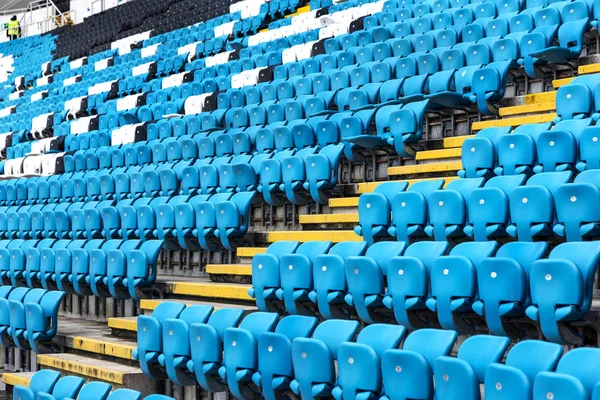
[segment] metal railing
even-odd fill
[[[19,26],[21,29],[21,37],[25,37],[45,33],[65,25],[74,24],[75,12],[73,11],[61,12],[52,0],[36,0],[28,4],[27,8],[20,12],[15,10],[6,11],[4,15],[9,14],[15,15],[21,13],[23,14],[19,22]],[[6,36],[8,28],[2,27],[0,30],[0,34]],[[40,10],[45,10],[44,15],[40,16]],[[3,11],[0,11],[1,16]]]

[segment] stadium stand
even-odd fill
[[[600,400],[600,328],[597,283],[600,248],[600,158],[598,151],[600,108],[599,6],[595,0],[341,0],[246,0],[239,1],[133,0],[87,18],[83,23],[0,44],[0,204],[0,336],[3,354],[2,380],[13,399],[156,400],[327,398],[337,399],[538,400]]]

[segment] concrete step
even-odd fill
[[[245,264],[207,264],[206,267],[206,273],[210,275],[242,275],[247,276],[252,274],[251,269],[251,265]]]
[[[107,324],[93,321],[83,320],[79,320],[68,318],[61,318],[55,341],[66,348],[81,352],[89,353],[117,359],[133,360],[132,353],[137,346],[137,341],[112,336],[111,328]]]
[[[426,181],[431,180],[444,179],[446,186],[450,182],[460,178],[457,176],[446,176],[441,178],[439,177],[433,177],[427,178],[415,179],[401,180],[408,182],[409,186],[419,181]],[[367,182],[359,184],[359,194],[373,192],[376,187],[380,184],[389,181],[378,181],[376,182]]]
[[[533,115],[523,116],[508,118],[493,119],[476,122],[472,123],[472,131],[478,131],[490,127],[499,127],[510,126],[515,127],[526,124],[532,124],[539,123],[550,122],[556,117],[556,113],[545,113]]]
[[[17,373],[13,372],[4,372],[2,375],[2,382],[6,385],[7,389],[11,388],[18,385],[22,386],[29,387],[30,382],[31,378],[36,372],[21,372]]]
[[[300,215],[299,219],[300,225],[323,224],[354,224],[358,223],[358,213],[341,213],[339,214],[322,214],[304,215]]]
[[[56,354],[38,354],[37,357],[38,364],[47,368],[59,371],[66,375],[77,375],[91,380],[104,381],[112,384],[116,387],[125,387],[142,392],[145,396],[157,392],[157,382],[144,375],[141,369],[135,366],[112,362],[101,359],[87,357],[75,354],[65,353],[58,353]]]
[[[423,161],[438,160],[456,158],[461,158],[461,147],[456,147],[454,148],[443,149],[422,151],[417,152],[415,157],[416,161]]]
[[[137,317],[118,317],[113,318],[108,318],[108,325],[113,331],[113,333],[117,331],[137,332]]]
[[[301,242],[314,241],[331,241],[335,243],[350,241],[362,241],[362,237],[355,234],[353,230],[307,230],[305,231],[278,231],[270,232],[268,236],[269,242],[273,242],[285,240],[296,240]]]
[[[216,283],[200,278],[183,281],[163,281],[161,288],[163,292],[168,297],[172,297],[170,295],[189,298],[206,301],[209,299],[219,299],[227,301],[242,302],[249,304],[254,305],[254,300],[246,293],[250,286],[246,284],[222,283]],[[211,305],[214,302],[210,301]]]
[[[423,174],[427,174],[434,175],[442,173],[449,173],[456,172],[462,168],[462,163],[459,161],[453,161],[449,162],[443,162],[412,165],[407,165],[388,168],[388,176],[411,176]]]

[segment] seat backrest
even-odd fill
[[[517,261],[525,271],[527,275],[529,275],[529,271],[532,264],[537,260],[542,258],[546,253],[548,249],[548,244],[545,242],[513,242],[504,244],[495,254],[495,258],[508,258]]]
[[[74,398],[76,397],[78,392],[85,382],[83,378],[78,377],[74,376],[67,376],[60,379],[56,384],[52,392],[53,397],[57,399]]]
[[[77,396],[77,400],[104,400],[109,393],[112,387],[110,384],[102,382],[90,382],[83,387]]]
[[[327,346],[335,358],[337,358],[337,351],[341,343],[352,341],[359,327],[359,321],[341,320],[327,320],[318,325],[313,334],[313,338],[321,341]]]
[[[434,179],[436,180],[420,181],[414,183],[408,187],[407,191],[413,192],[417,192],[422,194],[426,199],[432,191],[443,189],[442,188],[445,182],[444,179]]]
[[[266,253],[273,255],[278,258],[281,258],[284,254],[294,253],[301,243],[297,241],[278,241],[268,246]]]
[[[449,354],[457,338],[457,332],[453,331],[436,329],[420,329],[410,334],[406,339],[403,345],[403,350],[413,351],[418,353],[426,359],[430,366],[433,366],[436,359],[441,356]]]
[[[488,139],[496,146],[498,142],[503,136],[509,134],[513,128],[510,126],[507,127],[496,127],[486,128],[482,130],[477,133],[477,137],[483,137]],[[495,19],[493,23],[495,25]]]
[[[307,256],[312,262],[317,255],[318,255],[327,253],[332,246],[332,242],[326,241],[309,241],[311,242],[306,242],[300,245],[296,250],[296,254],[301,254]]]
[[[526,179],[526,175],[520,175],[500,176],[494,177],[487,181],[484,187],[487,188],[496,188],[500,189],[506,193],[506,194],[510,194],[514,188],[520,186],[524,184]]]
[[[274,313],[262,312],[254,312],[245,317],[240,324],[238,328],[246,330],[252,334],[256,340],[258,340],[258,336],[262,333],[266,331],[270,331],[273,329],[268,329],[274,327],[277,322],[278,318],[278,314]]]
[[[570,182],[573,175],[572,171],[563,171],[559,172],[552,172],[542,173],[536,174],[527,180],[526,186],[537,185],[545,187],[552,193],[554,194],[560,185]]]
[[[233,326],[237,326],[242,318],[244,314],[244,309],[227,308],[223,308],[217,310],[212,313],[208,321],[208,325],[212,326],[218,333],[221,338],[222,338],[226,329]]]
[[[318,324],[318,321],[316,317],[312,317],[296,315],[289,315],[280,320],[275,329],[275,333],[284,335],[292,341],[297,337],[310,337]]]
[[[108,396],[107,400],[139,400],[142,398],[142,394],[139,392],[134,390],[122,388],[121,388],[114,391]]]
[[[385,182],[378,185],[374,190],[374,192],[384,195],[388,200],[391,204],[392,199],[397,193],[405,191],[408,186],[408,182],[401,181],[399,182]]]
[[[471,192],[475,189],[479,188],[484,184],[485,180],[484,178],[472,178],[468,179],[459,179],[452,181],[446,186],[445,190],[453,190],[459,192],[463,197],[466,201],[469,197]]]
[[[165,320],[169,318],[178,318],[181,313],[186,307],[185,303],[171,302],[162,302],[154,309],[152,313],[152,317],[159,321],[161,324]]]
[[[519,369],[526,375],[530,382],[533,382],[536,375],[541,372],[546,371],[554,371],[559,360],[563,353],[563,348],[558,344],[535,340],[526,340],[516,344],[509,352],[505,361],[506,365]]]
[[[381,268],[385,268],[390,258],[401,255],[404,251],[406,247],[406,242],[399,242],[385,241],[376,243],[370,246],[366,253],[366,257],[372,258]]]
[[[434,262],[438,257],[446,254],[449,246],[448,242],[444,241],[420,241],[422,242],[417,242],[409,246],[406,250],[404,254],[405,257],[413,257],[419,259],[429,270]]]
[[[34,374],[30,381],[29,387],[35,395],[39,392],[51,392],[56,383],[61,377],[60,372],[55,371],[47,369],[44,369],[39,371]]]
[[[596,186],[600,188],[600,170],[589,170],[581,173],[575,178],[574,183],[589,183]]]
[[[362,329],[357,338],[357,343],[364,344],[372,348],[376,352],[379,357],[382,357],[384,351],[391,349],[396,349],[399,347],[400,343],[406,332],[406,328],[400,325],[382,324],[371,324]]]
[[[509,338],[487,335],[478,335],[468,338],[460,347],[458,353],[457,358],[465,361],[470,364],[477,375],[479,382],[484,382],[485,371],[490,364],[499,362],[502,358],[510,342]]]
[[[340,242],[335,245],[330,249],[329,254],[341,256],[344,259],[351,256],[362,256],[367,248],[368,242]]]
[[[450,253],[451,256],[462,256],[467,258],[473,262],[477,266],[484,258],[492,256],[495,252],[498,245],[496,241],[489,241],[487,242],[468,242],[462,243],[453,248]]]
[[[572,376],[576,378],[582,383],[588,394],[592,393],[594,387],[600,380],[600,349],[594,348],[579,348],[570,351],[562,357],[555,372]]]
[[[187,322],[188,326],[194,323],[205,323],[209,318],[213,312],[214,308],[213,306],[205,305],[191,305],[193,306],[186,307],[179,315],[178,319]]]

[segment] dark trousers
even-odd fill
[[[14,40],[18,39],[18,35],[9,35],[9,40]]]

